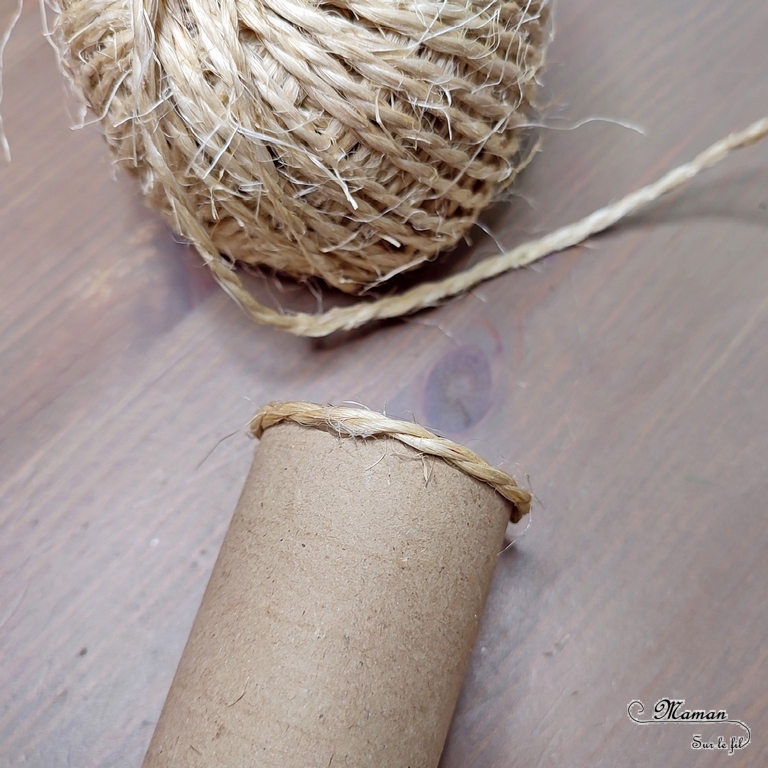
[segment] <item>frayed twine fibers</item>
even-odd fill
[[[441,281],[422,284],[402,294],[317,314],[285,314],[262,305],[245,290],[234,268],[237,263],[268,266],[299,278],[317,276],[343,291],[356,292],[412,268],[458,242],[495,194],[510,183],[531,154],[522,147],[524,127],[531,122],[537,74],[543,62],[547,38],[548,0],[105,0],[61,0],[56,26],[63,66],[84,100],[101,121],[117,163],[137,176],[146,195],[176,231],[195,245],[221,285],[256,320],[304,336],[319,336],[419,310],[465,291],[484,280],[580,242],[679,185],[733,150],[768,135],[768,119],[729,137],[658,181],[577,223]]]

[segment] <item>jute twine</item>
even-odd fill
[[[523,129],[518,126],[530,122],[537,74],[544,58],[547,0],[258,0],[62,0],[56,31],[69,73],[89,106],[101,120],[118,164],[137,174],[149,199],[180,232],[208,252],[247,264],[266,265],[296,277],[317,276],[343,291],[353,292],[419,263],[458,242],[497,191],[512,182],[521,164]]]
[[[530,492],[520,487],[510,475],[490,465],[479,456],[463,446],[436,435],[415,423],[393,419],[382,414],[358,407],[320,405],[306,402],[273,402],[260,409],[249,424],[249,433],[256,438],[260,438],[265,430],[277,424],[288,422],[311,428],[322,429],[340,437],[379,438],[392,438],[410,447],[424,455],[437,457],[474,478],[489,485],[511,502],[510,521],[516,523],[530,511],[532,496]]]
[[[485,280],[581,242],[675,188],[735,150],[768,135],[768,119],[724,139],[656,182],[570,225],[441,281],[422,284],[401,294],[316,314],[290,314],[262,305],[246,290],[235,269],[238,264],[268,266],[299,278],[315,276],[344,291],[356,292],[414,267],[457,242],[475,222],[480,211],[510,182],[531,155],[523,147],[524,127],[534,120],[535,88],[547,41],[548,0],[258,0],[61,0],[55,29],[65,71],[101,122],[117,163],[138,177],[145,193],[174,229],[195,245],[217,280],[253,319],[297,335],[317,337],[417,311],[462,293]]]

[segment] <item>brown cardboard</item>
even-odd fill
[[[476,633],[511,508],[495,490],[437,459],[425,457],[390,438],[341,438],[317,429],[282,423],[265,431],[142,768],[196,766],[238,768],[326,768],[333,766],[389,768],[430,768],[437,766]]]

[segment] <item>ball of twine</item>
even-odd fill
[[[253,319],[297,335],[317,337],[431,307],[488,279],[584,241],[682,185],[732,152],[768,137],[768,117],[731,134],[653,182],[571,224],[435,282],[419,283],[405,292],[315,314],[283,312],[263,305],[248,292],[238,276],[236,265],[268,266],[298,278],[316,276],[344,291],[355,292],[415,266],[460,240],[495,194],[511,183],[530,157],[523,144],[525,127],[531,123],[536,85],[548,38],[549,0],[122,0],[59,0],[56,32],[63,69],[101,123],[117,163],[138,177],[147,197],[177,232],[194,244],[219,283]]]
[[[315,276],[343,291],[356,292],[415,266],[458,242],[497,192],[512,182],[525,159],[522,126],[530,122],[538,72],[542,64],[547,32],[547,0],[103,0],[62,0],[56,27],[65,65],[86,103],[99,118],[118,164],[137,175],[152,205],[160,210],[173,228],[204,251],[212,247],[232,263],[267,266],[297,278]]]

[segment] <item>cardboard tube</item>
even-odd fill
[[[433,456],[427,456],[390,437],[351,438],[283,421],[265,431],[142,767],[300,768],[338,766],[434,767],[439,761],[510,514],[510,503],[489,485]]]

